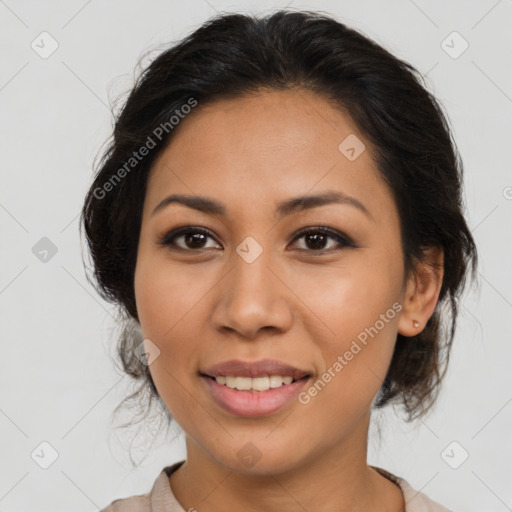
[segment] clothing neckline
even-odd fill
[[[173,472],[180,468],[186,461],[182,460],[168,466],[164,467],[155,482],[150,495],[151,504],[153,512],[185,512],[185,510],[177,500],[171,487],[169,478]],[[420,492],[413,489],[409,483],[404,479],[395,475],[384,469],[373,465],[368,465],[373,469],[399,487],[403,495],[405,506],[404,512],[413,512],[416,510],[424,510],[423,505],[437,505],[440,512],[450,512],[449,510],[434,502]],[[410,503],[414,500],[414,506]]]

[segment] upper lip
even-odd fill
[[[256,377],[276,375],[283,376],[292,376],[296,381],[310,374],[309,372],[289,365],[277,360],[267,359],[254,361],[231,360],[216,364],[205,369],[200,373],[214,378],[218,376],[233,376]]]

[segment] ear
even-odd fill
[[[423,261],[418,261],[407,279],[404,293],[402,297],[402,304],[403,308],[401,314],[398,324],[398,333],[407,337],[411,337],[420,333],[433,313],[437,304],[440,291],[442,286],[444,271],[444,252],[442,247],[436,246],[431,246],[423,249],[425,257]]]

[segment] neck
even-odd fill
[[[242,473],[231,470],[208,455],[187,435],[187,461],[170,476],[170,484],[174,494],[185,510],[196,510],[200,512],[218,512],[229,510],[280,512],[312,510],[319,512],[361,511],[398,512],[404,509],[403,494],[396,485],[369,467],[366,462],[368,429],[355,428],[350,435],[335,447],[330,446],[302,460],[296,467],[282,471]]]

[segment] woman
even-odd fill
[[[372,410],[400,402],[411,421],[425,414],[434,403],[444,374],[455,329],[459,297],[470,269],[476,274],[477,252],[462,210],[462,166],[441,107],[422,84],[416,70],[358,32],[318,13],[279,11],[269,16],[219,15],[155,59],[142,74],[117,119],[112,140],[86,198],[82,216],[99,291],[141,329],[138,346],[126,335],[120,341],[119,350],[126,372],[139,379],[186,433],[187,458],[162,470],[149,494],[116,500],[105,511],[169,511],[272,510],[421,512],[448,510],[412,488],[405,479],[367,464],[367,439]]]

